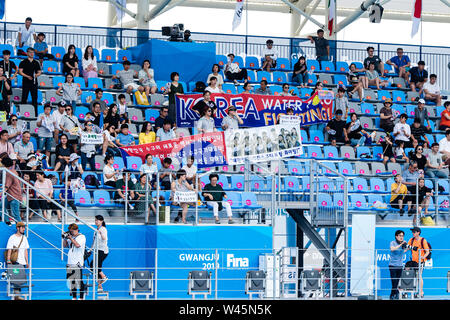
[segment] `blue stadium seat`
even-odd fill
[[[257,81],[260,82],[262,80],[266,80],[268,82],[272,82],[272,77],[271,73],[270,73],[266,71],[257,71]]]
[[[317,199],[317,203],[319,210],[328,210],[332,209],[333,205],[333,199],[332,199],[330,194],[326,194],[322,193],[318,195]]]
[[[287,77],[285,72],[277,71],[276,71],[272,73],[272,79],[274,83],[277,83],[282,84],[287,82]]]
[[[385,193],[386,191],[385,185],[383,180],[379,178],[370,178],[370,191],[372,192],[381,193]]]
[[[348,162],[339,162],[338,166],[338,170],[341,174],[349,176],[355,176],[355,173],[353,168],[352,163]]]
[[[241,68],[244,68],[245,64],[243,58],[240,56],[235,56],[234,60],[232,61],[237,64],[239,64],[237,65]]]
[[[111,65],[111,73],[112,75],[116,75],[119,71],[123,70],[123,65],[120,63],[116,63]]]
[[[319,180],[319,189],[324,191],[327,192],[335,191],[335,185],[334,180],[330,179],[326,177],[320,177]]]
[[[230,205],[232,209],[240,209],[244,206],[242,204],[241,193],[235,192],[227,192],[227,198],[226,200]]]
[[[114,101],[114,97],[111,93],[107,92],[103,92],[102,99],[107,105],[109,105],[113,103]]]
[[[324,158],[321,147],[319,146],[307,146],[307,152],[308,158],[312,158],[322,160],[324,160]]]
[[[349,209],[354,210],[358,210],[365,211],[370,210],[367,200],[365,196],[361,194],[351,194],[350,197],[350,202],[348,206]]]
[[[81,121],[84,121],[86,115],[89,111],[89,108],[88,108],[84,106],[77,106],[74,111],[74,115]]]
[[[145,109],[145,120],[150,122],[153,123],[155,122],[156,118],[160,117],[159,116],[159,111],[155,109]]]
[[[243,192],[241,195],[242,202],[241,202],[244,208],[251,209],[258,209],[262,208],[262,206],[258,204],[258,202],[255,194],[250,192]]]
[[[225,93],[230,94],[236,94],[236,86],[233,84],[229,83],[225,83],[222,85],[222,89]]]
[[[335,68],[333,62],[329,61],[322,61],[321,64],[321,72],[328,73],[335,73]]]
[[[309,59],[306,62],[308,71],[319,72],[320,70],[320,65],[318,61],[317,60]]]
[[[372,155],[371,153],[371,149],[369,147],[365,146],[361,146],[357,148],[357,158],[360,158],[361,161],[371,161],[375,160]],[[362,153],[363,154],[366,154],[370,157],[366,158],[361,158]]]
[[[336,73],[340,73],[344,74],[348,73],[349,69],[348,63],[343,61],[337,61],[336,64]]]
[[[387,211],[388,209],[379,208],[375,208],[374,205],[377,201],[381,203],[384,203],[383,196],[379,194],[369,194],[368,197],[368,205],[371,210],[380,211]]]
[[[397,104],[393,104],[391,108],[392,108],[394,113],[394,110],[397,114],[398,112],[398,116],[402,114],[403,113],[405,113],[405,109],[404,106],[399,105]]]
[[[253,191],[260,192],[258,191],[263,191],[266,189],[265,184],[265,180],[263,177],[255,175],[251,175],[250,178],[250,190]]]
[[[356,61],[357,62],[353,62],[350,64],[355,64],[357,70],[358,69],[364,69],[364,66],[362,62]]]
[[[244,191],[244,175],[231,175],[231,190],[238,191]]]
[[[284,188],[281,190],[284,192],[299,192],[300,190],[300,184],[298,178],[294,177],[289,177],[289,176],[284,178]]]
[[[47,60],[43,62],[43,65],[42,70],[44,74],[50,74],[57,75],[62,74],[59,70],[58,63],[55,61],[54,61]]]
[[[369,103],[364,102],[362,103],[361,104],[361,112],[366,116],[376,116],[379,115],[375,112],[374,105]]]
[[[101,50],[101,59],[97,60],[100,62],[117,62],[116,51],[115,49],[107,48]]]
[[[219,175],[219,178],[217,184],[218,184],[225,190],[230,190],[229,180],[228,180],[227,176],[223,175]]]
[[[127,159],[127,170],[140,172],[139,171],[142,164],[142,160],[140,157],[132,156],[128,156]]]
[[[252,83],[256,83],[257,81],[256,71],[252,70],[247,70],[247,78],[248,82]],[[241,85],[240,88],[242,88]]]
[[[332,77],[334,77],[334,83],[338,85],[348,87],[348,81],[346,76],[341,74],[336,74]]]
[[[384,63],[384,76],[398,76],[398,75],[395,71],[395,70],[392,65],[390,65],[386,63]]]
[[[407,105],[406,108],[406,114],[407,114],[409,118],[414,118],[415,116],[415,106],[413,105]]]
[[[286,58],[278,58],[277,60],[277,64],[275,69],[273,70],[282,71],[286,71],[293,70],[290,67],[290,63],[288,59]]]
[[[65,48],[60,46],[52,46],[51,50],[51,54],[55,57],[56,60],[61,61],[66,52],[65,53]]]
[[[53,82],[53,86],[55,89],[59,88],[60,85],[61,87],[64,82],[65,84],[65,77],[63,76],[55,76],[52,78]]]
[[[308,86],[313,86],[313,88],[316,84],[317,82],[317,75],[313,74],[309,74],[308,77]]]
[[[393,90],[392,93],[392,99],[394,103],[406,103],[408,102],[406,96],[405,92],[403,91],[397,90]]]
[[[380,146],[374,146],[372,149],[372,155],[374,159],[378,161],[382,161],[383,155],[383,148]]]
[[[78,85],[81,90],[85,90],[87,89],[84,79],[81,77],[74,77],[74,83],[78,84]]]
[[[391,95],[389,91],[385,90],[378,90],[377,95],[378,102],[379,101],[383,101],[387,99],[391,99]]]
[[[245,65],[246,69],[254,70],[258,70],[260,67],[260,63],[258,58],[254,56],[247,56],[245,60]]]
[[[74,202],[76,206],[86,207],[91,206],[92,206],[92,201],[90,192],[86,190],[79,190],[76,194],[75,192]]]
[[[128,61],[133,62],[132,55],[131,51],[123,49],[119,49],[117,55],[117,61],[121,62],[126,61]]]
[[[333,160],[333,159],[338,160],[343,160],[341,159],[343,158],[339,157],[339,153],[336,147],[334,146],[324,146],[324,156],[325,158]]]
[[[94,90],[98,88],[103,89],[103,83],[102,79],[98,78],[88,78],[88,89],[90,90]]]
[[[312,90],[311,88],[300,88],[300,96],[301,98],[306,100],[306,98],[307,100],[310,96],[311,98]]]
[[[281,86],[279,85],[271,85],[270,87],[272,94],[278,96],[283,90]]]
[[[289,174],[297,175],[301,175],[303,174],[303,170],[302,163],[298,161],[288,160],[287,165]]]
[[[91,104],[87,101],[89,96],[90,98],[91,96],[91,101],[94,100],[95,100],[95,93],[93,92],[83,91],[81,95],[81,100],[82,104],[87,105]]]
[[[114,162],[113,166],[115,170],[120,170],[124,169],[125,165],[124,167],[124,162],[122,158],[123,157],[114,157]]]
[[[367,180],[364,178],[358,178],[360,177],[353,179],[353,187],[352,191],[355,192],[362,193],[366,193],[369,189],[368,190]]]
[[[104,190],[94,190],[93,195],[93,204],[94,206],[105,207],[109,207],[114,205],[115,204],[111,201],[110,194],[108,191]]]
[[[224,55],[216,55],[216,63],[221,67],[219,68],[223,68],[227,63],[227,57]]]
[[[333,196],[333,208],[334,208],[338,210],[343,210],[344,208],[344,194],[342,193],[335,193]]]

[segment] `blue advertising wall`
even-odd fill
[[[129,298],[129,273],[135,270],[149,270],[154,272],[156,251],[152,248],[158,248],[157,258],[158,268],[158,298],[190,298],[187,294],[188,272],[192,270],[211,270],[215,278],[214,265],[215,249],[218,248],[219,264],[220,268],[216,276],[222,279],[218,283],[218,297],[244,297],[244,279],[246,271],[250,268],[258,268],[258,255],[271,252],[272,240],[272,231],[271,227],[255,226],[177,226],[107,225],[109,241],[110,253],[104,263],[104,271],[110,280],[103,287],[108,291],[111,298]],[[33,276],[33,299],[70,299],[68,286],[65,279],[66,275],[65,269],[67,257],[61,261],[61,253],[53,248],[30,232],[29,240],[30,246],[33,250],[32,256]],[[52,226],[40,224],[29,227],[55,245],[60,243],[61,237],[57,230]],[[0,247],[4,248],[10,235],[15,232],[15,227],[0,223]],[[86,237],[88,247],[92,245],[93,234],[89,228],[80,225],[80,230]],[[0,299],[6,299],[6,281],[0,281]],[[0,273],[5,271],[4,261],[0,259]],[[213,291],[215,286],[213,281]]]
[[[173,42],[153,39],[135,47],[128,48],[132,53],[133,60],[140,64],[147,59],[151,61],[151,67],[155,70],[159,70],[155,74],[155,79],[170,81],[170,74],[175,71],[179,73],[180,77],[180,81],[189,82],[201,79],[205,82],[215,60],[215,43],[199,43]]]

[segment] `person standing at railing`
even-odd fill
[[[49,161],[50,159],[50,154],[54,139],[54,132],[56,124],[51,115],[51,106],[49,103],[44,105],[44,113],[38,115],[37,123],[38,131],[38,153],[42,153],[45,151],[46,156]]]
[[[6,215],[5,213],[5,223],[11,226],[11,218],[17,222],[21,221],[20,212],[20,204],[22,197],[22,190],[20,180],[16,177],[20,176],[14,168],[14,164],[13,160],[9,157],[5,157],[1,160],[1,164],[11,172],[6,172],[6,178],[5,180],[4,191],[6,195],[5,203],[5,207],[10,209]]]
[[[26,225],[22,222],[18,222],[16,225],[16,233],[15,233],[9,237],[6,247],[7,250],[6,255],[6,263],[9,265],[20,265],[24,268],[29,268],[28,250],[30,247],[25,233]],[[19,288],[14,288],[14,294],[19,294],[22,290]],[[16,295],[15,300],[22,300],[24,299]],[[16,254],[12,253],[16,250]]]
[[[33,40],[37,42],[37,38],[34,26],[32,26],[32,19],[31,17],[27,17],[24,25],[20,26],[18,32],[16,45],[18,48],[22,48],[24,46],[32,46],[33,42]]]
[[[19,74],[23,77],[22,84],[22,96],[21,103],[26,105],[28,98],[28,94],[31,94],[32,104],[35,108],[36,114],[37,112],[38,87],[37,78],[41,75],[42,71],[40,64],[37,60],[34,60],[34,49],[30,47],[27,50],[27,58],[21,61],[19,65]]]
[[[39,207],[42,211],[43,216],[45,222],[48,222],[51,217],[51,212],[54,208],[58,213],[58,220],[61,221],[61,214],[57,207],[49,200],[46,198],[52,199],[53,195],[53,186],[51,180],[45,177],[44,171],[39,171],[35,173],[37,179],[34,185],[35,189],[41,193],[37,193],[37,202]],[[48,211],[50,211],[50,215],[48,218]],[[31,218],[33,214],[31,212],[30,217]],[[39,194],[42,193],[43,195]],[[47,198],[43,197],[46,196]]]
[[[430,247],[426,239],[420,236],[421,234],[421,229],[415,225],[411,230],[413,234],[413,238],[408,241],[409,248],[407,249],[411,250],[411,260],[417,263],[417,269],[419,274],[420,284],[420,298],[424,298],[423,285],[423,280],[422,276],[423,268],[430,254]]]
[[[329,61],[330,59],[330,49],[329,42],[328,40],[324,38],[324,31],[323,29],[319,29],[318,31],[317,29],[317,37],[315,36],[308,36],[308,38],[311,42],[315,44],[316,54],[316,58],[319,62],[321,66],[321,61]]]
[[[390,244],[390,255],[389,268],[392,286],[390,297],[391,300],[395,300],[399,299],[398,283],[401,277],[403,266],[403,261],[405,260],[406,246],[407,243],[404,240],[404,232],[401,230],[397,230],[395,233],[395,239]]]
[[[107,276],[103,273],[102,269],[103,263],[107,256],[109,252],[108,243],[108,233],[104,219],[103,215],[95,215],[95,224],[97,227],[97,232],[94,232],[93,244],[91,250],[91,251],[97,249],[98,251],[98,265],[97,263],[98,271],[98,280],[97,278],[98,286],[98,292],[103,292],[103,288],[102,285],[108,280]],[[94,261],[91,261],[90,268],[93,268]]]
[[[79,232],[78,224],[72,223],[69,227],[69,231],[63,234],[64,239],[63,244],[65,248],[69,248],[68,254],[67,265],[67,279],[70,280],[71,287],[70,292],[72,296],[72,300],[77,300],[77,292],[79,289],[79,294],[80,300],[84,300],[85,290],[85,285],[82,278],[82,271],[84,264],[84,254],[85,250],[86,240],[85,236]]]
[[[141,174],[137,183],[133,187],[136,199],[135,203],[136,203],[135,209],[138,216],[146,212],[146,206],[147,178],[147,174]],[[154,205],[152,196],[151,191],[151,179],[149,176],[148,181],[148,197],[149,215],[147,219],[149,218],[151,210],[156,216],[156,209]]]

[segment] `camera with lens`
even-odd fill
[[[405,242],[402,246],[402,249],[406,249],[416,251],[418,250],[418,247],[416,246],[412,246],[406,243]]]
[[[68,239],[70,235],[70,233],[68,230],[67,232],[63,232],[62,237],[64,239]]]
[[[170,36],[169,41],[183,41],[184,33],[184,24],[178,23],[180,24],[174,24],[172,27],[168,26],[162,27],[162,35],[165,36]]]

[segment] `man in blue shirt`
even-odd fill
[[[390,65],[394,66],[395,72],[399,74],[397,75],[401,78],[404,78],[407,85],[409,85],[409,71],[411,64],[410,60],[408,56],[403,54],[403,49],[398,47],[397,52],[397,56],[395,56],[387,61],[386,63]]]
[[[405,247],[407,243],[404,240],[404,232],[401,230],[397,230],[395,233],[395,240],[390,243],[390,254],[389,269],[391,278],[392,286],[390,297],[391,300],[399,298],[399,292],[397,288],[400,279],[403,266],[403,261],[405,257],[406,247]]]
[[[53,55],[48,53],[48,46],[46,42],[44,41],[45,39],[45,34],[41,32],[42,33],[38,33],[37,40],[34,45],[35,53],[38,58],[39,58],[41,66],[42,67],[43,62],[44,58],[47,58],[53,61],[54,57]]]
[[[135,139],[129,132],[129,128],[127,124],[122,124],[121,128],[121,132],[118,135],[116,139],[116,144],[120,147],[134,146],[135,144]]]
[[[416,185],[419,178],[423,178],[424,176],[423,170],[419,171],[418,168],[418,164],[414,160],[410,160],[408,170],[405,170],[402,175],[403,182],[407,187],[408,191],[408,195],[406,196],[404,201],[408,203],[408,216],[414,214],[416,199]],[[412,202],[415,204],[411,207]]]

